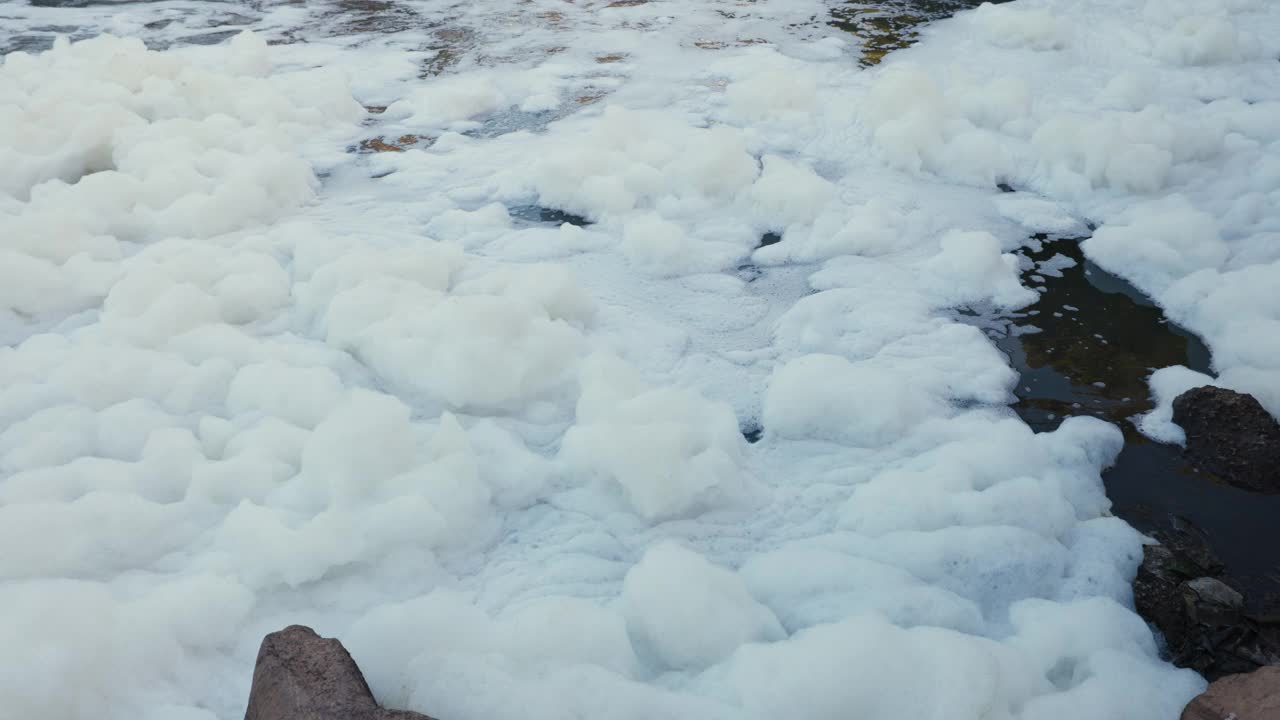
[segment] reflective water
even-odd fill
[[[1146,533],[1170,529],[1171,516],[1182,516],[1205,531],[1235,585],[1260,604],[1280,598],[1280,498],[1253,494],[1227,485],[1187,465],[1179,447],[1156,443],[1138,433],[1130,418],[1152,409],[1146,379],[1154,369],[1177,364],[1210,373],[1211,353],[1196,336],[1167,321],[1160,309],[1124,280],[1109,274],[1084,258],[1077,239],[1046,241],[1036,239],[1041,248],[1024,253],[1038,265],[1024,272],[1025,283],[1042,291],[1041,299],[1034,305],[1006,318],[1007,325],[989,330],[1020,376],[1015,409],[1028,424],[1040,431],[1053,430],[1066,416],[1088,414],[1116,423],[1124,432],[1125,446],[1115,465],[1102,476],[1115,513]],[[1043,263],[1058,254],[1076,263],[1071,267],[1054,269],[1064,262]]]

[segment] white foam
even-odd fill
[[[1174,366],[1157,370],[1149,380],[1154,396],[1156,407],[1140,419],[1138,427],[1146,435],[1160,442],[1180,444],[1185,444],[1185,431],[1172,420],[1172,401],[1186,391],[1199,387],[1217,385],[1213,378],[1202,373],[1193,371],[1181,366]]]
[[[781,625],[771,611],[753,598],[741,578],[729,571],[712,565],[695,553],[673,544],[660,544],[651,547],[637,565],[628,572],[623,587],[622,602],[632,636],[640,647],[654,653],[663,666],[675,669],[701,669],[720,662],[746,643],[778,640],[784,636]]]
[[[741,449],[742,441],[735,418],[727,405],[709,402],[695,393],[675,388],[648,388],[634,370],[615,358],[596,355],[582,371],[582,393],[576,409],[576,425],[565,435],[562,456],[576,474],[598,475],[617,484],[637,513],[650,520],[682,515],[732,500],[743,484]]]
[[[0,612],[0,645],[22,649],[0,660],[0,695],[14,714],[54,718],[229,718],[241,715],[261,634],[298,621],[347,641],[382,703],[450,718],[807,718],[985,714],[1001,718],[1170,717],[1204,682],[1163,662],[1130,600],[1143,538],[1110,513],[1099,475],[1123,442],[1114,426],[1082,417],[1035,435],[1006,408],[1017,375],[981,331],[954,319],[956,306],[1019,308],[1036,295],[1019,284],[1017,250],[1028,232],[1077,233],[1086,219],[1102,226],[1083,248],[1094,261],[1130,279],[1214,349],[1218,383],[1252,392],[1277,411],[1276,160],[1275,8],[1252,0],[1162,3],[1032,0],[981,9],[928,29],[922,43],[862,72],[832,29],[805,24],[828,8],[808,2],[761,2],[729,18],[711,6],[470,6],[461,14],[414,4],[396,33],[367,29],[392,18],[330,13],[327,4],[251,10],[255,34],[212,47],[149,52],[137,41],[103,37],[36,55],[8,54],[1,75],[0,156],[11,170],[0,184],[0,522]],[[58,9],[76,22],[162,39],[229,23],[215,4],[165,0],[145,7],[174,19],[164,31],[133,5]],[[1152,377],[1160,405],[1143,427],[1172,440],[1166,400],[1196,377],[1164,370]],[[404,153],[348,153],[362,138],[423,136]],[[0,20],[5,31],[50,25],[49,8],[20,7]],[[517,208],[533,204],[583,215],[590,227],[544,223]],[[443,78],[421,64],[457,59]],[[292,32],[309,42],[266,46]]]
[[[786,438],[814,438],[848,443],[858,446],[875,446],[889,442],[905,434],[915,425],[942,412],[944,408],[918,386],[890,371],[861,367],[835,355],[811,354],[793,360],[777,370],[771,378],[764,405],[763,421],[769,430]]]

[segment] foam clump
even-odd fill
[[[1003,307],[1017,307],[1035,301],[1035,292],[1021,286],[1017,273],[1017,260],[1012,254],[1002,253],[999,239],[987,232],[953,232],[946,233],[939,241],[941,252],[933,257],[926,266],[926,276],[931,278],[946,305],[974,304],[989,301]]]
[[[620,686],[634,696],[636,689],[627,687],[639,667],[621,613],[580,598],[549,596],[493,616],[477,608],[464,593],[439,592],[403,603],[384,604],[355,622],[345,642],[364,671],[376,696],[385,706],[400,707],[431,703],[440,711],[468,717],[479,711],[508,717],[552,701],[559,707],[590,708],[602,701],[593,693],[572,692],[572,686],[586,682]],[[457,686],[475,687],[478,682],[491,691],[467,696],[456,692]]]
[[[873,86],[867,102],[859,111],[874,131],[875,139],[886,160],[896,167],[915,172],[939,173],[968,182],[992,185],[1000,178],[1012,176],[1018,159],[1001,140],[1000,130],[1024,117],[1029,99],[1024,83],[1017,80],[983,86],[974,83],[942,85],[921,68],[906,63],[890,67]]]
[[[833,185],[818,175],[811,167],[776,156],[765,156],[762,160],[762,172],[751,188],[752,206],[763,221],[776,223],[784,227],[801,223],[818,214],[832,199],[836,191]]]
[[[754,182],[758,173],[757,163],[748,151],[741,133],[730,127],[695,128],[666,113],[610,107],[595,121],[576,132],[556,136],[565,146],[549,148],[550,152],[533,170],[532,185],[544,204],[596,217],[669,203],[691,210],[736,193]],[[561,131],[579,130],[571,125]]]
[[[1228,18],[1211,16],[1189,16],[1179,19],[1168,33],[1159,38],[1155,47],[1156,55],[1166,61],[1187,65],[1207,65],[1243,60],[1256,53],[1256,42],[1250,35],[1240,32]]]
[[[780,644],[747,646],[734,657],[728,669],[729,679],[751,717],[766,717],[800,706],[806,718],[836,718],[850,711],[882,717],[922,714],[1025,716],[1067,718],[1075,707],[1111,708],[1119,677],[1151,679],[1163,675],[1157,662],[1131,659],[1151,652],[1151,641],[1142,622],[1117,604],[1102,600],[1062,605],[1028,599],[1014,611],[1016,632],[1004,644],[976,638],[945,629],[926,627],[903,629],[874,614],[809,629]],[[1157,718],[1178,712],[1181,701],[1164,698],[1122,699],[1119,704],[1127,710]],[[1189,671],[1169,680],[1172,694],[1179,697],[1201,685]],[[850,670],[861,682],[840,682]],[[890,683],[897,692],[883,692]]]
[[[756,556],[744,565],[740,573],[753,594],[774,611],[788,632],[838,622],[850,616],[865,614],[881,614],[891,622],[901,626],[928,625],[950,628],[962,632],[979,632],[982,625],[982,612],[976,603],[953,592],[933,585],[894,565],[825,548],[792,546]]]
[[[976,327],[940,317],[936,309],[946,299],[932,296],[928,289],[944,285],[879,259],[843,258],[844,262],[832,262],[813,277],[823,290],[798,300],[778,321],[775,333],[777,345],[791,352],[833,355],[884,376],[904,379],[911,397],[928,397],[943,402],[1006,403],[1016,377],[1004,357]]]
[[[1163,443],[1185,444],[1186,439],[1184,430],[1172,421],[1172,403],[1180,395],[1193,388],[1217,384],[1212,377],[1181,366],[1174,366],[1159,369],[1150,376],[1149,381],[1156,404],[1155,408],[1141,417],[1138,424],[1139,428],[1146,436]]]
[[[1229,256],[1229,247],[1222,239],[1216,222],[1211,215],[1189,206],[1185,199],[1174,196],[1162,200],[1136,206],[1114,222],[1100,228],[1081,245],[1084,250],[1106,266],[1121,268],[1118,273],[1140,286],[1159,294],[1174,280],[1196,271],[1219,269]]]
[[[622,601],[630,632],[666,667],[685,670],[705,668],[724,659],[745,643],[777,640],[783,637],[782,627],[772,612],[753,598],[742,579],[730,571],[716,566],[695,553],[672,543],[650,547],[640,562],[629,571],[623,584]],[[676,595],[670,591],[675,586],[681,589]]]
[[[1001,216],[1018,223],[1031,232],[1059,234],[1063,235],[1077,233],[1082,234],[1086,231],[1082,222],[1059,204],[1022,193],[1005,193],[995,200],[995,206]]]
[[[1008,47],[1026,47],[1037,51],[1058,50],[1066,46],[1068,31],[1063,23],[1046,10],[983,3],[970,17],[970,21],[985,30],[993,44]]]
[[[844,213],[819,213],[807,232],[793,232],[783,244],[760,249],[753,255],[759,261],[778,262],[788,259],[804,262],[820,261],[845,255],[882,256],[909,246],[911,239],[906,231],[910,222],[901,208],[880,198],[874,198],[865,204],[855,207]]]
[[[736,77],[725,90],[725,105],[736,118],[757,122],[782,125],[786,121],[795,121],[818,106],[819,83],[812,67],[767,47],[749,48],[743,57],[735,58],[730,68],[726,62],[717,63],[714,69]]]
[[[582,393],[576,409],[576,424],[566,433],[560,458],[576,471],[597,475],[617,484],[633,510],[649,520],[679,516],[734,501],[743,489],[742,440],[735,417],[727,405],[709,401],[690,390],[672,387],[648,388],[637,372],[615,357],[595,356],[582,368]]]
[[[1053,537],[1066,533],[1075,523],[1077,509],[1062,491],[1067,476],[1058,477],[1049,437],[1031,436],[1012,422],[992,427],[992,440],[944,445],[874,477],[855,488],[843,510],[842,524],[869,536],[907,529],[932,530],[962,526],[996,526],[1021,527]],[[1020,437],[1023,451],[1003,462],[985,462],[981,447],[992,449]],[[928,502],[907,502],[908,497],[928,488]],[[1026,467],[1044,467],[1040,479],[1025,474]],[[1026,513],[1031,506],[1041,508],[1034,519]],[[900,508],[887,514],[885,508]]]
[[[681,226],[653,215],[635,219],[627,224],[623,241],[623,251],[633,264],[660,274],[680,274],[698,268],[682,260],[687,257],[688,246],[691,242]]]
[[[72,45],[61,41],[52,51],[38,56],[11,54],[0,71],[0,83],[13,103],[0,117],[0,153],[9,168],[0,191],[19,202],[20,211],[0,215],[0,232],[13,241],[3,249],[5,282],[0,312],[40,316],[69,313],[93,305],[113,285],[127,241],[154,240],[173,235],[207,237],[276,218],[312,198],[317,185],[309,162],[281,148],[354,121],[364,114],[335,72],[311,71],[288,78],[265,76],[260,63],[267,46],[261,38],[245,32],[226,46],[226,70],[214,71],[172,55],[148,51],[139,41],[104,36]]]
[[[931,396],[905,379],[885,370],[857,365],[836,355],[810,354],[791,361],[776,371],[770,381],[764,405],[763,420],[770,431],[789,438],[813,438],[844,442],[862,446],[877,446],[898,437],[926,418],[938,414],[942,409]]]

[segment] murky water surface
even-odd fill
[[[1197,337],[1167,321],[1160,309],[1125,281],[1111,275],[1084,258],[1077,240],[1037,241],[1026,255],[1038,264],[1024,273],[1024,283],[1042,290],[1041,301],[1008,318],[1008,324],[990,332],[1021,376],[1015,409],[1034,430],[1051,431],[1067,416],[1090,414],[1115,423],[1124,432],[1125,446],[1116,464],[1103,475],[1115,513],[1146,533],[1169,529],[1172,515],[1184,517],[1205,531],[1235,585],[1263,604],[1280,600],[1280,498],[1241,491],[1187,465],[1179,447],[1154,442],[1138,433],[1131,418],[1152,409],[1146,379],[1155,368],[1181,364],[1202,372],[1210,372],[1210,352]]]

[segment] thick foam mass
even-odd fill
[[[955,310],[1022,307],[1036,295],[1019,284],[1015,252],[1031,232],[1074,234],[1098,223],[1085,253],[1134,282],[1213,347],[1217,383],[1250,391],[1277,411],[1275,222],[1279,94],[1271,81],[1280,19],[1270,3],[1026,0],[958,15],[874,71],[858,70],[847,41],[812,23],[822,3],[765,1],[733,11],[693,2],[674,15],[659,4],[395,6],[414,18],[400,24],[323,3],[244,9],[255,31],[214,46],[155,51],[112,35],[5,57],[0,82],[0,378],[0,617],[0,646],[0,696],[10,714],[54,720],[239,717],[261,634],[300,621],[347,642],[382,703],[450,719],[974,717],[1170,719],[1204,681],[1164,663],[1130,599],[1143,538],[1111,514],[1099,476],[1123,442],[1116,427],[1085,417],[1036,435],[1006,408],[1016,376],[1001,353]],[[88,27],[159,39],[228,21],[214,3],[159,0],[175,30],[156,29],[133,4],[62,8]],[[1161,405],[1143,427],[1173,440],[1167,402],[1200,376],[1166,368],[1151,380]],[[405,152],[343,152],[374,136],[416,139]],[[0,19],[4,30],[48,25],[44,9],[23,7]]]

